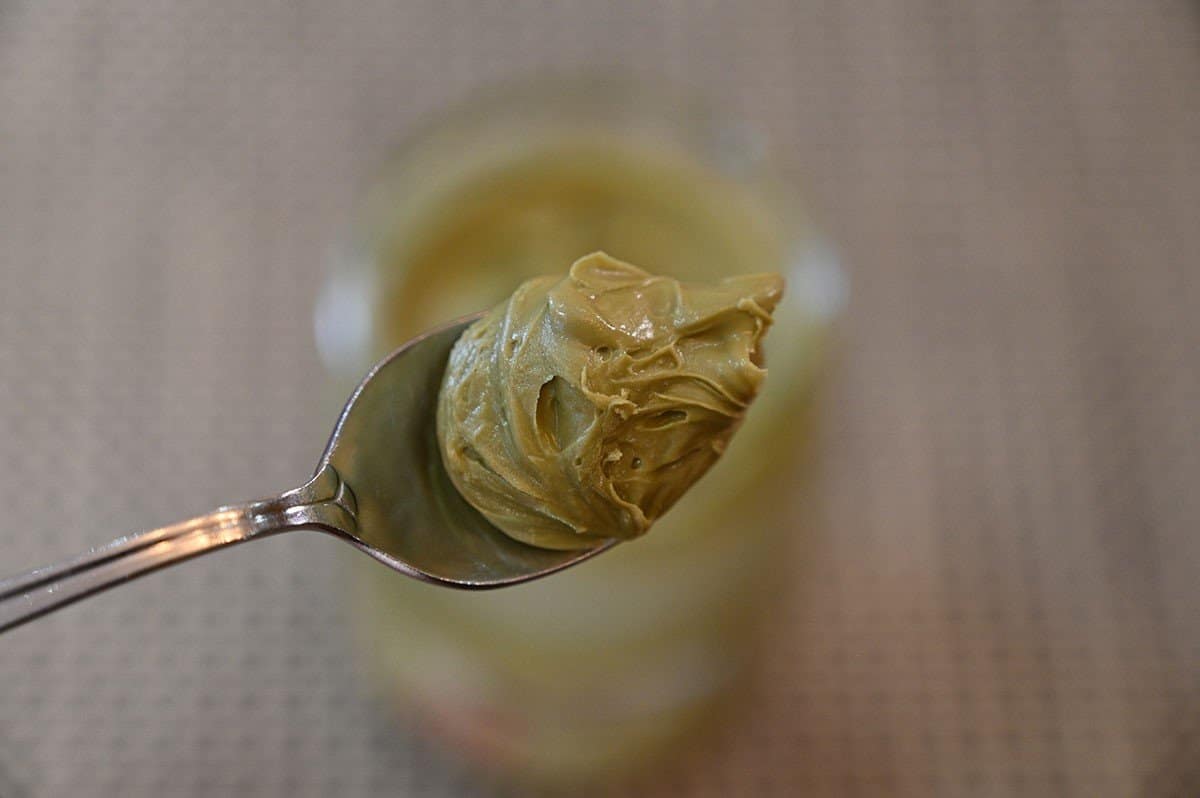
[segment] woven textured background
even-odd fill
[[[843,249],[854,287],[823,431],[805,575],[779,608],[779,633],[741,722],[635,787],[647,795],[1190,796],[1200,795],[1200,12],[1186,0],[952,0],[723,3],[473,2],[3,2],[0,12],[0,446],[8,475],[0,481],[0,571],[41,564],[117,535],[290,487],[312,467],[330,421],[309,329],[323,261],[363,184],[401,131],[485,80],[555,67],[621,66],[704,86],[731,111],[769,125],[808,177],[811,195]],[[123,588],[0,638],[0,796],[434,796],[478,794],[483,783],[398,725],[356,686],[332,542],[302,535],[227,552]]]

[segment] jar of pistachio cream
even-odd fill
[[[366,558],[354,558],[349,590],[363,653],[382,691],[471,758],[531,779],[576,779],[645,762],[709,716],[745,669],[774,579],[787,564],[788,541],[806,534],[794,520],[803,448],[828,327],[843,302],[844,285],[831,251],[803,212],[795,186],[784,179],[759,136],[698,99],[626,80],[585,79],[514,85],[479,94],[418,131],[378,176],[344,249],[336,256],[317,308],[317,343],[335,382],[333,394],[344,397],[373,361],[420,332],[456,317],[493,307],[531,276],[563,274],[575,260],[596,250],[681,280],[711,280],[744,273],[779,272],[788,282],[765,347],[767,379],[745,422],[715,466],[646,535],[562,574],[523,586],[485,592],[459,592],[406,579]]]

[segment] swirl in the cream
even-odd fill
[[[541,277],[520,285],[512,297],[466,330],[451,352],[439,399],[436,428],[445,468],[461,494],[499,529],[525,543],[553,549],[585,548],[609,538],[633,538],[645,532],[720,456],[765,378],[760,343],[784,288],[781,276],[770,274],[735,277],[711,284],[686,284],[650,273],[597,252],[575,262],[567,277]]]

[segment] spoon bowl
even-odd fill
[[[331,467],[352,490],[356,506],[356,532],[349,537],[365,553],[410,576],[454,587],[474,589],[499,587],[540,577],[587,559],[615,543],[579,551],[559,551],[537,548],[517,541],[501,532],[463,499],[444,470],[436,438],[435,418],[438,395],[449,352],[464,329],[483,314],[478,314],[441,327],[405,344],[374,368],[347,402],[322,459],[320,467]]]
[[[463,499],[445,472],[435,436],[437,399],[449,352],[465,328],[483,314],[477,314],[440,327],[406,343],[374,367],[351,396],[339,418],[313,478],[303,486],[270,499],[220,508],[209,514],[155,530],[124,537],[65,562],[0,581],[0,633],[100,591],[158,569],[227,546],[288,531],[315,530],[334,535],[401,573],[435,584],[464,589],[485,589],[512,585],[540,578],[581,562],[614,546],[613,540],[579,551],[546,550],[523,544],[501,533]]]

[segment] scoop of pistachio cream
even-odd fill
[[[783,290],[783,278],[774,274],[733,277],[715,283],[691,284],[652,274],[599,252],[575,261],[566,277],[540,277],[521,284],[510,299],[467,328],[452,350],[438,400],[437,432],[445,469],[464,498],[504,533],[527,544],[554,549],[586,548],[611,538],[627,539],[642,535],[721,455],[765,377],[761,342]]]

